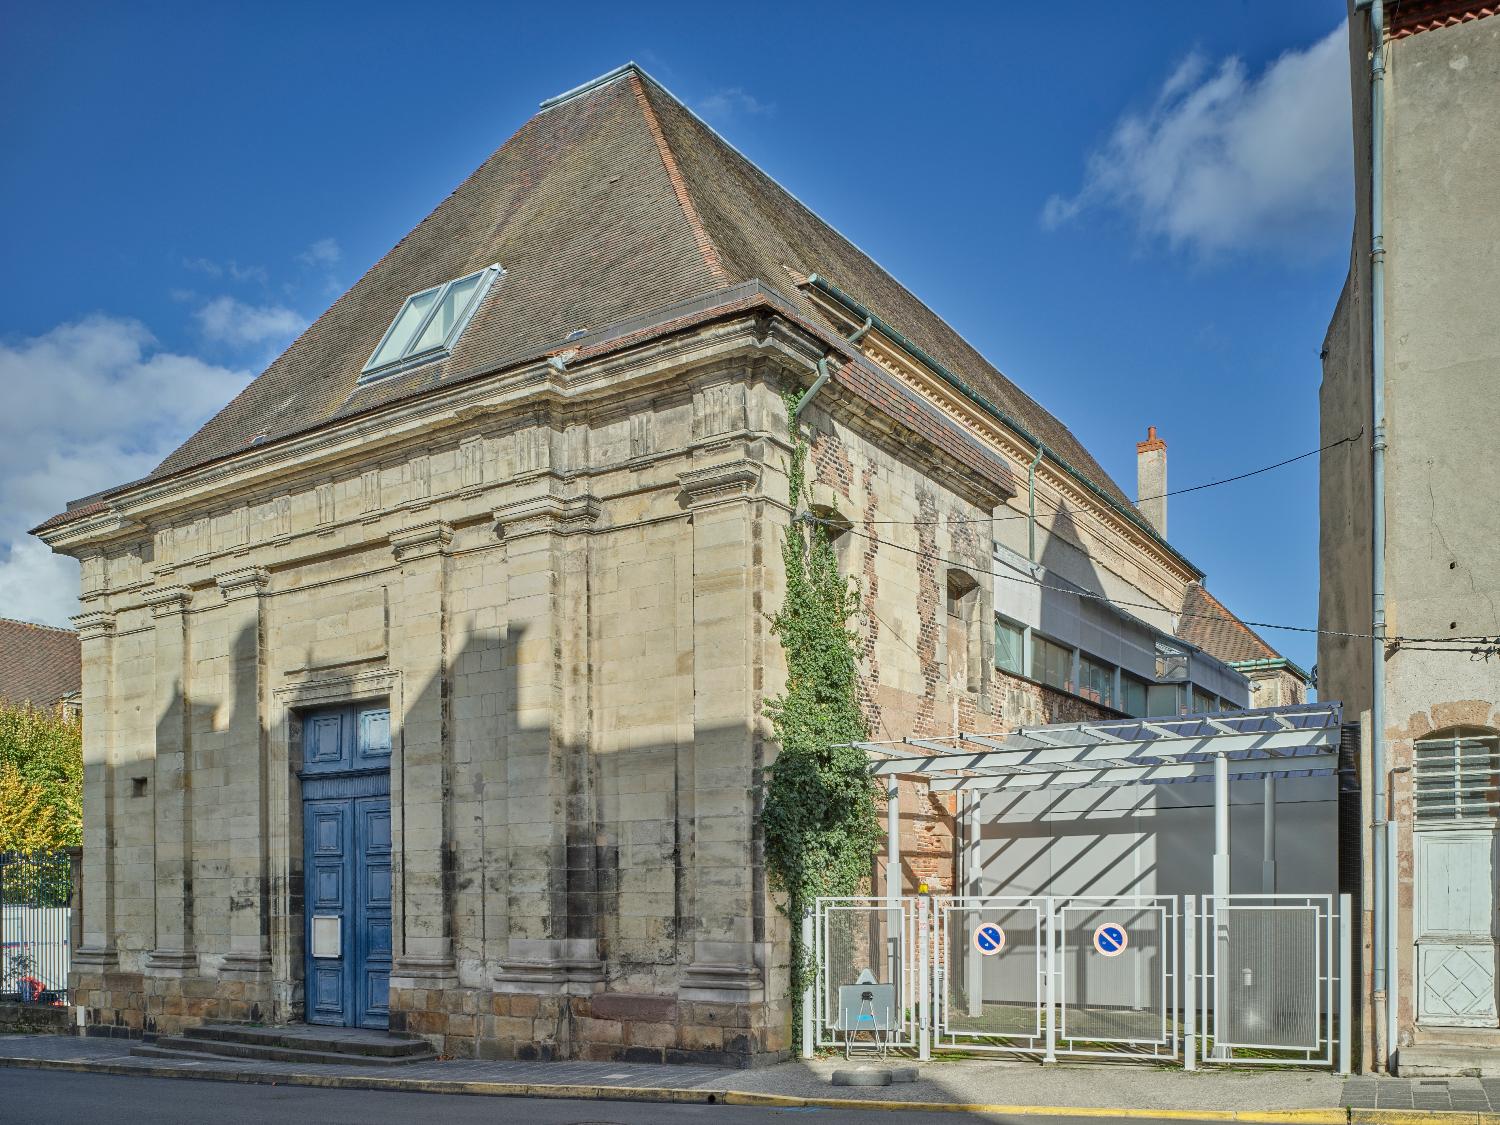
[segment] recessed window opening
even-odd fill
[[[407,367],[417,362],[438,358],[447,354],[459,337],[491,284],[503,272],[497,264],[415,294],[406,300],[363,370],[362,379],[385,374]]]
[[[949,677],[951,683],[970,691],[977,691],[981,689],[982,643],[978,618],[979,589],[976,580],[964,570],[950,569],[947,574],[946,595]]]
[[[1070,692],[1075,691],[1072,679],[1072,650],[1033,632],[1032,636],[1033,664],[1033,679],[1051,687]]]
[[[1113,666],[1094,659],[1086,654],[1080,654],[1079,668],[1080,682],[1078,694],[1092,701],[1108,707],[1114,707],[1114,670]]]

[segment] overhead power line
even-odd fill
[[[816,516],[810,512],[805,512],[796,517],[806,522],[828,527],[935,562],[971,569],[972,564],[872,536],[845,523]],[[1142,609],[1154,612],[1173,612],[1160,604],[1123,601],[1070,586],[1060,586],[1016,574],[998,573],[998,577],[1095,601],[1117,608]],[[1179,612],[1175,616],[1221,621],[1236,620],[1255,628],[1365,640],[1375,639],[1373,634],[1255,621],[1215,614]],[[1492,644],[1489,637],[1420,637],[1386,636],[1386,642],[1409,645],[1456,646],[1462,647],[1435,647],[1427,651],[1467,653],[1483,651],[1472,647],[1477,644],[1484,646]]]
[[[1358,433],[1337,440],[1274,463],[1218,480],[1206,482],[1138,499],[1135,504],[1157,499],[1163,499],[1204,490],[1240,481],[1272,471],[1341,446],[1360,440],[1365,432],[1361,429]],[[991,523],[1030,518],[1026,512],[1002,516],[947,519],[947,523],[956,524]],[[931,519],[905,520],[872,520],[863,522],[887,525],[918,525],[943,522],[942,516]],[[1052,511],[1069,515],[1086,514],[1098,520],[1097,515],[1088,509],[1079,509],[1075,511],[1054,507]]]

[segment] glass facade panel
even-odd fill
[[[1086,655],[1080,655],[1080,683],[1078,694],[1093,701],[1110,707],[1114,707],[1113,694],[1114,666],[1097,661]]]
[[[1019,675],[1024,674],[1024,628],[997,617],[995,623],[995,663],[997,668]]]
[[[1122,699],[1119,705],[1120,709],[1134,717],[1145,717],[1149,714],[1147,703],[1149,686],[1147,682],[1125,672],[1122,676]]]
[[[1068,691],[1075,690],[1071,679],[1072,651],[1033,632],[1032,657],[1032,678],[1050,686]]]

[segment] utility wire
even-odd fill
[[[808,512],[798,514],[797,519],[831,528],[932,561],[969,569],[973,564],[874,537],[842,522],[822,518]],[[1060,586],[1014,574],[999,573],[998,577],[1092,600],[1117,608],[1145,609],[1155,612],[1172,612],[1159,604],[1115,600],[1103,595],[1069,586]],[[1325,635],[1350,639],[1373,640],[1375,635],[1352,632],[1238,619],[1244,624],[1259,628],[1307,634]],[[1453,638],[1386,636],[1385,640],[1392,643],[1431,645],[1472,645],[1476,642],[1490,643],[1489,637],[1463,637]],[[1176,616],[1222,621],[1232,620],[1224,614],[1180,612]],[[1429,651],[1464,652],[1481,651],[1470,647],[1434,648]]]
[[[1360,440],[1365,432],[1361,429],[1357,434],[1345,437],[1286,459],[1230,477],[1173,490],[1160,494],[1139,498],[1135,504],[1182,495],[1236,482],[1281,468],[1346,444]],[[989,523],[1030,518],[1027,512],[1004,516],[949,519],[948,523],[957,524]],[[942,516],[927,520],[883,520],[863,521],[878,524],[913,524],[917,525],[941,522]],[[1097,519],[1094,513],[1085,509],[1079,510]],[[1064,512],[1062,508],[1053,508],[1054,512]]]

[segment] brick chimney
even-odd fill
[[[1137,508],[1141,516],[1165,539],[1167,534],[1167,474],[1166,443],[1158,437],[1155,426],[1149,426],[1146,440],[1137,444],[1138,469],[1137,486]]]

